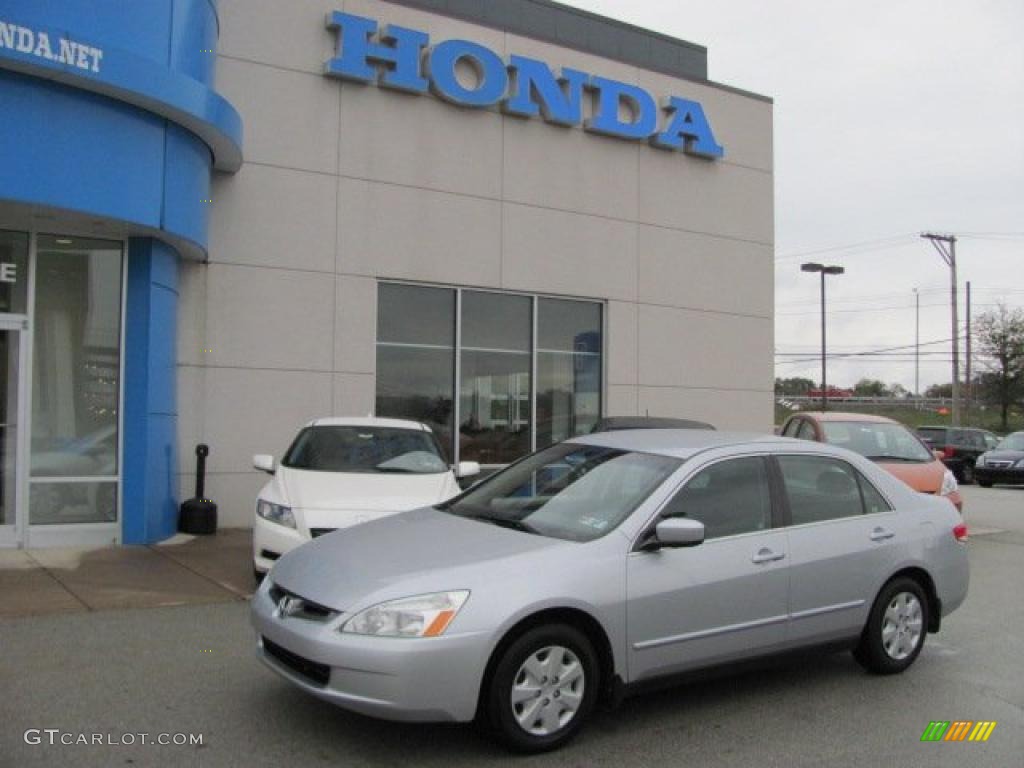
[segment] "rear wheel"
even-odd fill
[[[493,734],[511,748],[525,752],[542,752],[560,747],[575,735],[594,707],[600,685],[598,660],[592,644],[584,634],[572,626],[555,624],[537,627],[526,632],[506,649],[498,662],[484,696],[484,717]]]
[[[961,472],[962,478],[960,482],[966,485],[973,484],[975,480],[974,466],[968,462],[964,464]]]
[[[978,485],[983,488],[991,488],[993,485],[992,481],[986,480],[978,479]]]
[[[923,647],[929,619],[929,606],[926,594],[918,582],[908,577],[901,577],[892,580],[883,587],[876,599],[858,645],[854,652],[855,659],[869,671],[879,674],[893,674],[902,672],[914,662]]]

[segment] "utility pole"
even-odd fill
[[[913,291],[915,295],[915,379],[914,394],[916,398],[920,398],[919,372],[920,352],[920,336],[919,332],[920,324],[920,298],[919,289],[915,287]]]
[[[965,353],[966,359],[966,385],[965,412],[967,424],[971,425],[971,410],[973,389],[972,378],[972,338],[971,281],[966,281],[966,339],[965,343],[966,347]]]
[[[959,331],[957,285],[956,244],[957,238],[953,235],[943,235],[932,233],[922,233],[921,237],[930,241],[950,269],[951,285],[952,333],[952,426],[960,426],[959,346]]]

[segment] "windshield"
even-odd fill
[[[1020,432],[1007,435],[998,445],[996,449],[999,450],[1024,451],[1024,432]]]
[[[602,536],[615,528],[681,464],[679,460],[668,457],[573,443],[562,443],[536,453],[498,473],[457,498],[438,507],[453,514],[541,535],[575,541],[588,541]]]
[[[873,460],[885,460],[918,463],[931,462],[935,460],[934,455],[907,428],[900,424],[873,422],[832,422],[824,421],[822,425],[828,443],[851,450]]]
[[[386,427],[360,426],[315,426],[302,429],[282,460],[282,466],[295,469],[332,472],[374,473],[433,474],[444,472],[448,470],[432,433],[419,430]]]

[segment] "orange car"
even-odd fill
[[[948,498],[958,510],[962,511],[962,500],[955,477],[912,431],[898,422],[887,418],[866,414],[834,412],[800,412],[788,418],[780,431],[780,435],[824,442],[854,451],[872,460],[919,492],[944,496]]]

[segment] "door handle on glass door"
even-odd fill
[[[760,564],[782,560],[786,554],[781,552],[777,553],[768,548],[762,548],[752,558],[752,562],[756,564]]]

